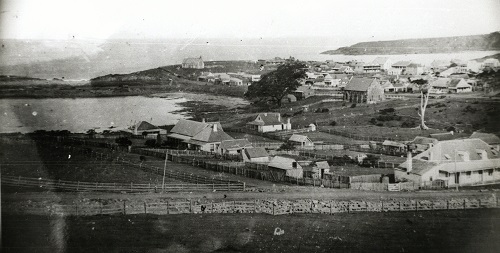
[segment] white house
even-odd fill
[[[200,122],[181,119],[175,125],[167,136],[169,142],[180,147],[211,152],[216,152],[218,149],[222,141],[229,140],[233,140],[233,138],[223,131],[222,126],[217,122]]]
[[[255,119],[254,121],[247,123],[247,127],[262,133],[269,132],[287,130],[291,130],[291,126],[290,119],[289,120],[288,118],[286,123],[283,122],[280,114],[278,113],[260,113]]]
[[[482,63],[479,62],[475,60],[471,60],[467,62],[467,70],[477,73],[481,70],[482,66]]]
[[[471,85],[468,83],[462,78],[460,79],[451,79],[448,84],[448,90],[453,93],[459,93],[472,92],[472,85]]]
[[[412,158],[409,154],[407,161],[399,165],[395,170],[395,175],[396,181],[412,181],[421,186],[428,185],[437,180],[444,182],[447,186],[464,185],[480,185],[500,182],[500,159],[499,152],[493,149],[485,142],[479,139],[461,139],[457,140],[440,141],[432,147]]]
[[[389,58],[385,57],[376,57],[372,63],[375,64],[377,64],[381,67],[379,68],[386,71],[391,68],[392,64],[392,62]]]
[[[302,167],[295,159],[281,156],[276,156],[271,159],[271,160],[268,165],[268,167],[284,171],[286,176],[293,178],[302,178],[303,176],[303,171]]]
[[[313,147],[314,145],[313,141],[310,140],[309,137],[305,136],[306,135],[293,134],[289,139],[289,141],[295,144],[299,145],[303,148],[308,147]]]

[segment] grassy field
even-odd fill
[[[96,159],[95,155],[91,158],[79,152],[74,152],[60,148],[56,149],[48,145],[39,145],[24,143],[12,142],[8,143],[0,141],[0,161],[2,165],[1,170],[2,175],[33,177],[39,177],[48,179],[93,182],[140,183],[153,183],[162,182],[162,175],[157,174],[144,171],[134,167],[123,165],[111,159]],[[183,182],[173,179],[167,178],[167,183],[181,183]],[[94,149],[94,152],[103,152],[99,150]],[[139,162],[138,156],[136,161]]]
[[[297,215],[281,216],[242,214],[221,214],[156,216],[148,215],[73,217],[68,218],[39,216],[7,215],[3,217],[3,252],[192,252],[379,252],[496,252],[500,246],[500,210],[493,209],[479,210],[437,211],[390,213],[366,213],[326,215]]]

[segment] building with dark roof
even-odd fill
[[[130,133],[137,136],[146,135],[153,136],[155,139],[158,134],[164,135],[167,134],[167,131],[156,126],[148,122],[144,121],[140,121],[132,126],[123,132],[125,132]]]
[[[395,177],[397,181],[412,181],[421,186],[428,185],[437,180],[444,182],[446,186],[465,185],[480,185],[500,182],[500,159],[499,152],[493,149],[486,143],[479,139],[461,139],[457,140],[440,141],[427,150],[417,155],[412,159],[410,154],[407,161],[399,165],[395,170]]]
[[[254,148],[246,148],[243,152],[243,157],[244,161],[246,161],[258,163],[268,163],[269,161],[269,157],[268,153],[265,148],[261,147],[256,147]]]
[[[172,129],[170,134],[167,135],[168,141],[179,148],[183,148],[214,152],[218,149],[222,141],[229,140],[233,140],[233,138],[223,131],[222,126],[217,122],[213,122],[207,123],[181,119],[177,123]]]
[[[376,79],[364,78],[352,78],[350,82],[348,83],[344,89],[343,99],[350,102],[355,103],[374,103],[385,100],[384,89]]]

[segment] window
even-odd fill
[[[467,178],[471,178],[471,176],[472,172],[470,171],[466,172],[466,174]]]
[[[492,176],[493,174],[493,169],[489,169],[488,172],[488,176]]]

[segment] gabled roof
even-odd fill
[[[215,142],[221,142],[225,140],[232,140],[233,138],[226,133],[220,128],[217,126],[212,127],[212,126],[205,128],[194,136],[193,135],[192,140],[210,143]],[[218,130],[214,132],[214,127]]]
[[[497,136],[493,134],[487,133],[475,132],[469,137],[472,138],[477,138],[482,140],[488,144],[492,145],[499,144],[500,144],[500,138]]]
[[[180,119],[171,130],[171,133],[174,133],[192,137],[199,133],[200,132],[205,128],[209,126],[210,125],[206,123],[189,120]]]
[[[432,147],[425,151],[415,157],[415,159],[427,159],[432,162],[438,163],[458,161],[463,161],[458,154],[461,152],[467,152],[470,160],[481,160],[481,158],[477,151],[479,150],[483,150],[486,152],[488,159],[498,159],[500,155],[492,153],[491,149],[487,143],[479,139],[461,139],[455,140],[441,141],[437,143]]]
[[[256,118],[254,121],[248,123],[248,124],[259,125],[265,125],[263,126],[272,125],[278,125],[283,124],[281,120],[281,117],[279,113],[260,113]]]
[[[136,125],[131,128],[134,129],[135,129],[136,126],[138,131],[150,130],[159,129],[157,126],[153,125],[148,122],[144,121],[140,121],[140,122],[136,124]]]
[[[448,82],[448,87],[453,87],[453,88],[458,86],[461,82],[462,85],[460,86],[472,86],[466,82],[465,81],[464,79],[451,79],[449,83]]]
[[[412,63],[409,61],[399,61],[397,62],[393,64],[392,63],[392,67],[397,66],[406,67]]]
[[[387,140],[386,140],[381,144],[384,146],[389,146],[401,148],[405,148],[406,146],[405,144],[393,141]]]
[[[444,141],[451,140],[455,139],[455,135],[452,134],[454,133],[448,132],[446,133],[441,133],[429,134],[430,137],[435,139],[439,141]]]
[[[450,78],[439,78],[429,84],[431,85],[429,86],[434,87],[447,88],[448,86],[449,81],[450,83]]]
[[[294,162],[297,164],[297,168],[302,168],[300,164],[298,164],[296,160],[291,158],[279,156],[274,156],[276,157],[273,157],[268,165],[270,167],[286,170],[289,170],[294,169],[292,166]]]
[[[419,144],[423,145],[428,144],[434,144],[438,142],[438,140],[434,138],[431,138],[418,136],[416,137],[415,137],[413,141],[410,142],[414,144]]]
[[[306,136],[297,134],[293,134],[289,139],[289,141],[298,142],[303,143],[301,142],[305,142],[308,143],[306,142],[312,143],[312,141]]]
[[[246,155],[250,158],[255,158],[268,157],[268,154],[265,148],[259,147],[255,147],[257,148],[246,148],[245,151]]]
[[[386,63],[389,59],[388,57],[376,57],[373,61],[374,64],[378,64],[381,65]]]
[[[252,144],[246,139],[235,139],[233,140],[225,140],[221,142],[220,148],[223,149],[229,150],[233,149],[251,148],[252,146]]]
[[[195,64],[202,63],[203,61],[201,56],[198,58],[186,58],[183,60],[183,64]]]
[[[320,161],[315,163],[317,168],[322,169],[329,169],[330,167],[327,161]]]
[[[376,79],[364,78],[358,78],[354,77],[356,78],[352,78],[350,82],[348,83],[344,89],[344,90],[359,91],[367,91],[371,84],[378,81],[374,80]]]

